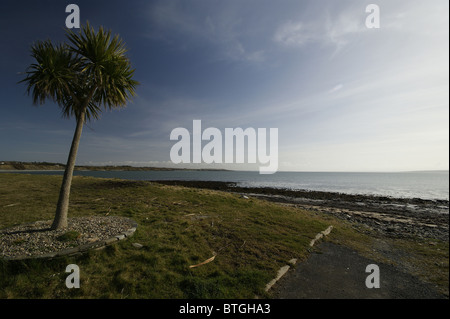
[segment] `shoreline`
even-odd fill
[[[368,232],[375,231],[381,235],[391,238],[420,239],[437,239],[445,242],[449,242],[449,200],[445,199],[397,198],[383,195],[355,194],[309,190],[297,190],[268,187],[249,187],[239,186],[239,182],[211,181],[183,180],[146,180],[126,179],[131,182],[146,182],[216,190],[237,193],[243,196],[253,197],[277,203],[281,205],[290,206],[331,215],[343,220],[351,222],[362,232]],[[16,174],[21,172],[7,172]]]
[[[431,200],[415,198],[393,198],[384,196],[349,194],[329,192],[281,189],[266,187],[257,188],[251,187],[240,187],[234,182],[186,181],[160,180],[151,182],[168,185],[210,189],[236,193],[249,197],[255,197],[285,205],[332,215],[339,218],[355,223],[364,232],[374,230],[384,236],[395,238],[422,239],[436,239],[449,242],[449,200]]]
[[[109,176],[96,176],[92,175],[92,177],[109,178],[115,178],[139,181],[177,183],[184,183],[183,185],[192,185],[192,187],[197,187],[197,185],[203,185],[207,188],[221,190],[231,188],[229,187],[237,188],[257,190],[257,193],[262,193],[292,196],[296,197],[300,193],[308,193],[308,198],[311,196],[322,198],[321,194],[333,194],[339,196],[372,198],[378,200],[386,200],[390,201],[395,200],[402,202],[415,203],[431,202],[443,206],[444,213],[448,213],[449,200],[448,195],[444,198],[420,197],[420,195],[403,197],[380,193],[367,193],[341,192],[334,190],[325,190],[305,189],[287,188],[267,186],[238,186],[241,182],[222,180],[173,179],[161,179],[133,178]],[[94,169],[80,166],[74,168],[74,177],[76,173],[91,172],[123,172],[178,171],[186,171],[190,172],[195,171],[228,171],[219,169],[176,169],[162,168],[164,169],[143,167],[140,169],[124,169],[121,167],[116,167],[113,169],[98,167]],[[3,169],[0,165],[0,173],[22,174],[51,173],[58,175],[62,175],[65,170],[60,168],[36,169]],[[82,176],[91,176],[89,175],[81,175]]]
[[[350,249],[354,253],[369,257],[373,262],[393,265],[403,273],[410,274],[432,284],[448,298],[448,213],[442,214],[422,212],[423,208],[436,202],[417,200],[413,205],[392,205],[390,215],[387,209],[375,209],[393,203],[392,199],[365,197],[323,192],[307,192],[282,193],[287,190],[238,188],[235,183],[164,181],[159,182],[88,177],[73,179],[74,192],[72,198],[73,217],[86,216],[121,216],[134,219],[141,229],[139,236],[132,240],[147,248],[136,252],[136,260],[145,262],[146,266],[157,254],[159,266],[177,261],[174,269],[180,269],[180,280],[184,280],[186,273],[182,266],[196,265],[216,252],[220,252],[220,258],[216,259],[219,269],[235,264],[237,259],[247,266],[262,261],[278,270],[280,260],[286,262],[301,252],[307,254],[301,256],[307,258],[310,252],[309,240],[326,227],[336,226],[336,230],[328,241]],[[40,176],[13,174],[0,175],[5,203],[2,207],[2,222],[7,226],[22,225],[25,217],[31,221],[48,220],[54,208],[54,201],[61,179],[47,175]],[[130,256],[137,247],[119,247],[102,256],[102,264],[112,259],[110,253],[114,254],[114,261],[104,267],[104,271],[116,264],[128,264]],[[319,265],[328,272],[341,262],[341,255],[329,262],[325,261]],[[50,268],[45,275],[37,274],[40,279],[39,286],[48,287],[47,277],[55,272]],[[99,270],[89,262],[81,266],[89,273]],[[157,291],[157,287],[167,281],[161,276],[155,286],[149,287],[149,291]],[[25,237],[13,238],[14,246],[23,245]],[[111,285],[105,284],[105,289],[110,290],[111,296],[120,297]],[[206,189],[219,189],[223,192],[197,191],[194,187]],[[168,285],[169,289],[182,290],[179,285]],[[416,215],[407,210],[412,207],[417,207]],[[151,266],[146,269],[160,273],[158,269]],[[271,276],[260,284],[267,285]],[[180,253],[179,247],[189,247]],[[9,289],[15,293],[15,288],[10,284]],[[429,224],[421,216],[429,217]],[[180,185],[171,188],[163,185]],[[131,269],[127,276],[133,277]],[[41,240],[35,242],[48,244]],[[153,278],[148,283],[153,285]]]

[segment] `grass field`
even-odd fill
[[[73,177],[69,217],[96,215],[112,215],[130,217],[138,223],[138,229],[132,237],[97,251],[92,251],[79,257],[62,257],[52,260],[0,261],[0,298],[238,298],[271,297],[264,290],[265,285],[274,277],[278,269],[292,258],[305,259],[308,255],[309,243],[317,233],[333,225],[332,239],[362,247],[370,247],[372,238],[355,232],[349,225],[328,216],[254,199],[246,199],[236,194],[207,190],[161,185],[155,183],[81,177]],[[13,174],[1,173],[0,178],[0,229],[15,225],[53,218],[61,180],[60,176]],[[65,285],[66,276],[65,269],[68,264],[77,264],[80,269],[80,289],[68,289]],[[216,254],[214,261],[196,268],[188,267],[208,259]],[[135,248],[132,243],[141,243],[143,248]]]

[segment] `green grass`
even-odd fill
[[[237,298],[270,297],[264,290],[265,285],[274,278],[277,270],[292,258],[304,259],[308,256],[309,243],[317,233],[333,225],[332,237],[338,241],[350,241],[364,247],[371,247],[371,238],[356,232],[348,225],[331,217],[255,199],[245,199],[236,194],[214,191],[162,185],[153,183],[83,177],[73,177],[69,217],[114,215],[132,218],[138,223],[138,229],[132,237],[99,251],[91,251],[79,257],[63,257],[52,260],[0,261],[0,298],[218,298]],[[0,229],[20,224],[53,219],[61,180],[60,176],[13,174],[1,173],[0,178]],[[77,264],[80,269],[80,289],[69,289],[65,287],[66,267],[70,264]],[[202,262],[216,254],[214,261],[196,268],[188,267]],[[135,248],[132,243],[141,243],[143,248]],[[68,233],[68,237],[78,235]]]
[[[74,177],[72,188],[69,217],[96,215],[113,215],[129,217],[135,220],[139,226],[131,238],[108,247],[101,251],[93,251],[79,257],[68,257],[51,260],[0,261],[0,298],[68,298],[72,297],[93,298],[252,298],[256,295],[265,296],[264,287],[274,276],[278,268],[292,258],[306,258],[309,241],[332,222],[329,218],[315,216],[307,212],[282,207],[260,200],[241,198],[237,195],[221,192],[160,185],[152,183],[82,177]],[[53,218],[61,177],[53,176],[17,174],[0,174],[0,228]],[[81,289],[67,289],[65,285],[65,267],[72,262],[80,267]],[[214,261],[196,268],[188,268],[213,256],[217,255]],[[79,235],[68,232],[62,236],[61,241]],[[138,249],[131,245],[135,242],[142,244],[143,248]]]
[[[57,237],[57,240],[64,242],[74,241],[75,240],[80,237],[81,234],[79,232],[75,231],[68,231],[63,234]]]

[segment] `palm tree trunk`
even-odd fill
[[[67,221],[69,202],[69,198],[71,185],[76,158],[77,153],[83,127],[85,119],[86,108],[83,108],[83,110],[79,115],[77,119],[77,123],[75,132],[73,138],[70,151],[65,169],[65,170],[61,187],[55,217],[51,229],[55,230],[62,229],[67,227]]]

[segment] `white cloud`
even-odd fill
[[[290,63],[288,72],[277,78],[275,72],[273,90],[267,90],[236,108],[224,106],[218,101],[207,101],[213,113],[204,108],[201,118],[207,126],[226,127],[244,126],[279,127],[280,133],[280,167],[314,170],[357,170],[424,169],[443,168],[432,163],[439,162],[448,165],[448,136],[448,98],[448,61],[441,58],[448,57],[448,30],[440,27],[449,17],[437,15],[439,10],[432,6],[420,14],[424,4],[380,2],[382,27],[378,30],[367,29],[364,23],[366,18],[365,5],[354,2],[354,6],[336,6],[337,10],[331,11],[332,4],[328,1],[317,14],[304,13],[302,17],[295,12],[259,29],[263,31],[252,45],[240,19],[226,18],[217,13],[195,20],[186,15],[183,22],[177,21],[173,24],[188,25],[182,32],[216,48],[222,59],[260,62],[275,59],[280,47],[303,51],[300,59],[295,55],[280,55],[279,65],[284,66]],[[171,99],[169,105],[186,105],[184,98],[178,102]],[[262,41],[262,33],[269,42]]]
[[[316,37],[316,35],[305,27],[303,23],[299,22],[288,21],[279,27],[276,31],[273,39],[277,42],[287,46],[302,46],[308,42],[314,40]]]
[[[215,55],[212,59],[238,61],[244,61],[254,63],[264,62],[265,58],[265,53],[263,49],[252,49],[247,46],[244,39],[245,35],[242,31],[244,21],[239,15],[239,11],[227,10],[221,11],[219,7],[209,11],[206,8],[188,9],[181,3],[170,1],[165,1],[151,5],[150,18],[155,27],[150,33],[149,38],[159,38],[178,46],[183,49],[198,45],[202,46],[206,45],[214,50]]]
[[[339,84],[337,85],[330,90],[329,89],[328,94],[331,94],[336,92],[342,89],[344,86],[343,84]]]
[[[294,21],[290,20],[280,25],[276,30],[273,38],[275,42],[288,47],[303,47],[309,44],[319,44],[332,46],[339,50],[343,47],[350,41],[350,37],[366,31],[367,29],[364,24],[364,7],[362,6],[344,8],[341,12],[331,14],[326,10],[319,16],[314,16],[314,20],[305,19]]]

